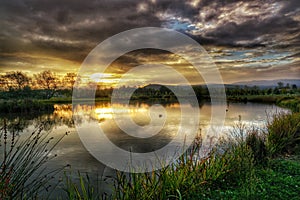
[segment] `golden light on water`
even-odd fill
[[[107,119],[113,119],[114,115],[122,114],[126,114],[126,113],[132,116],[133,117],[140,114],[144,114],[149,111],[149,106],[142,104],[141,103],[141,107],[127,106],[125,106],[121,104],[117,104],[113,105],[108,105],[105,107],[98,107],[94,109],[94,112],[95,118],[100,120]]]
[[[113,117],[113,109],[108,107],[106,108],[96,108],[94,112],[95,112],[97,119],[112,119]]]

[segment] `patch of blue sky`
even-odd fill
[[[249,59],[251,61],[256,61],[269,60],[278,59],[282,59],[286,57],[291,55],[291,53],[287,52],[283,52],[277,53],[279,52],[275,53],[277,52],[266,52],[265,54],[261,56],[257,56]]]
[[[283,52],[269,51],[263,52],[263,53],[259,50],[251,49],[248,50],[228,51],[228,50],[223,52],[227,53],[225,55],[215,56],[215,59],[226,61],[232,61],[243,60],[247,62],[254,62],[270,60],[278,60],[283,59],[288,56],[292,55],[292,53],[288,52]],[[257,54],[258,54],[261,53],[263,54],[258,56],[254,55]],[[292,59],[288,59],[286,60],[290,60]]]
[[[189,22],[190,21],[184,20],[182,20],[180,19],[175,18],[170,20],[163,25],[167,28],[168,28],[179,31],[189,32],[190,31],[197,30],[197,27]]]
[[[236,51],[232,50],[224,50],[225,55],[215,56],[215,58],[222,60],[226,60],[230,61],[237,60],[245,59],[250,56],[247,55],[255,50],[240,50]]]

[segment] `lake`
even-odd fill
[[[113,106],[115,110],[112,109],[112,105],[108,102],[97,102],[96,105],[78,105],[73,108],[71,104],[55,104],[53,113],[46,113],[33,115],[19,116],[6,116],[9,124],[17,124],[18,128],[18,134],[22,137],[30,134],[38,124],[44,121],[50,121],[49,125],[46,126],[46,130],[50,132],[50,136],[58,138],[67,132],[69,133],[56,147],[51,154],[57,154],[57,157],[46,164],[49,171],[69,164],[75,175],[77,171],[84,172],[95,175],[101,178],[103,176],[112,175],[113,170],[105,166],[91,155],[89,151],[97,150],[97,146],[90,146],[88,151],[82,143],[74,125],[73,117],[76,119],[77,126],[82,127],[87,134],[91,132],[97,132],[91,124],[97,124],[103,131],[111,143],[102,143],[98,145],[105,149],[107,156],[114,158],[116,155],[109,145],[113,144],[126,151],[141,153],[145,153],[160,149],[169,143],[176,134],[179,127],[181,111],[179,103],[163,103],[164,112],[153,110],[153,104],[145,102],[143,103],[133,103],[129,105],[119,104]],[[287,112],[288,110],[270,104],[248,103],[230,103],[228,106],[222,136],[226,136],[234,124],[240,121],[250,126],[255,126],[262,129],[265,127],[268,115],[282,111]],[[137,138],[124,133],[115,121],[116,117],[122,118],[125,113],[129,115],[134,123],[142,127],[150,124],[152,116],[148,114],[151,109],[159,119],[164,120],[162,128],[156,132],[158,133],[151,137],[141,137]],[[200,110],[200,125],[199,132],[202,136],[206,134],[206,127],[210,124],[211,110],[211,104],[207,102],[201,105]],[[144,129],[138,130],[128,126],[126,131],[130,130],[137,135],[142,135]],[[72,108],[76,112],[76,116],[72,115]],[[112,112],[118,109],[117,116]]]

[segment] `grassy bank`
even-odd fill
[[[290,109],[294,112],[300,112],[300,96],[296,97],[287,97],[283,98],[277,102],[277,106],[278,105],[282,107],[285,107]]]
[[[252,95],[250,96],[227,96],[227,100],[230,102],[246,102],[267,103],[273,103],[279,106],[291,109],[291,111],[296,112],[300,112],[300,96],[298,95],[256,95]]]

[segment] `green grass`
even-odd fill
[[[279,106],[288,108],[292,110],[294,112],[300,112],[300,98],[299,96],[297,97],[289,97],[283,98],[279,101],[277,103]]]
[[[300,195],[300,160],[298,156],[293,156],[290,158],[278,158],[274,159],[269,162],[269,166],[267,168],[259,169],[257,171],[257,179],[258,179],[256,192],[254,197],[257,199],[299,199]]]
[[[231,96],[227,96],[227,100],[231,101],[246,102],[268,103],[275,103],[280,106],[286,107],[291,109],[295,109],[293,108],[296,107],[300,100],[299,94],[288,95],[286,94],[280,94],[278,95],[245,95]],[[299,107],[298,105],[298,110],[292,110],[295,112],[299,112]]]
[[[287,95],[242,95],[240,96],[227,96],[227,100],[231,101],[246,102],[251,102],[268,103],[275,103],[280,99],[286,96]]]
[[[63,190],[67,193],[66,197],[73,200],[76,199],[90,200],[93,199],[102,199],[102,195],[99,191],[99,180],[96,185],[92,183],[88,174],[82,175],[82,173],[78,172],[78,181],[74,180],[73,175],[72,177],[72,172],[68,173],[68,175],[65,171],[64,178],[64,183]]]
[[[277,158],[269,161],[268,166],[264,167],[255,167],[255,178],[252,184],[252,190],[251,194],[247,195],[244,188],[240,186],[234,187],[227,186],[221,189],[210,188],[210,190],[207,190],[201,194],[195,194],[193,199],[246,199],[254,199],[252,200],[261,199],[267,200],[280,199],[284,200],[289,199],[293,200],[299,199],[300,193],[300,161],[299,157],[292,157],[295,159],[285,158]]]

